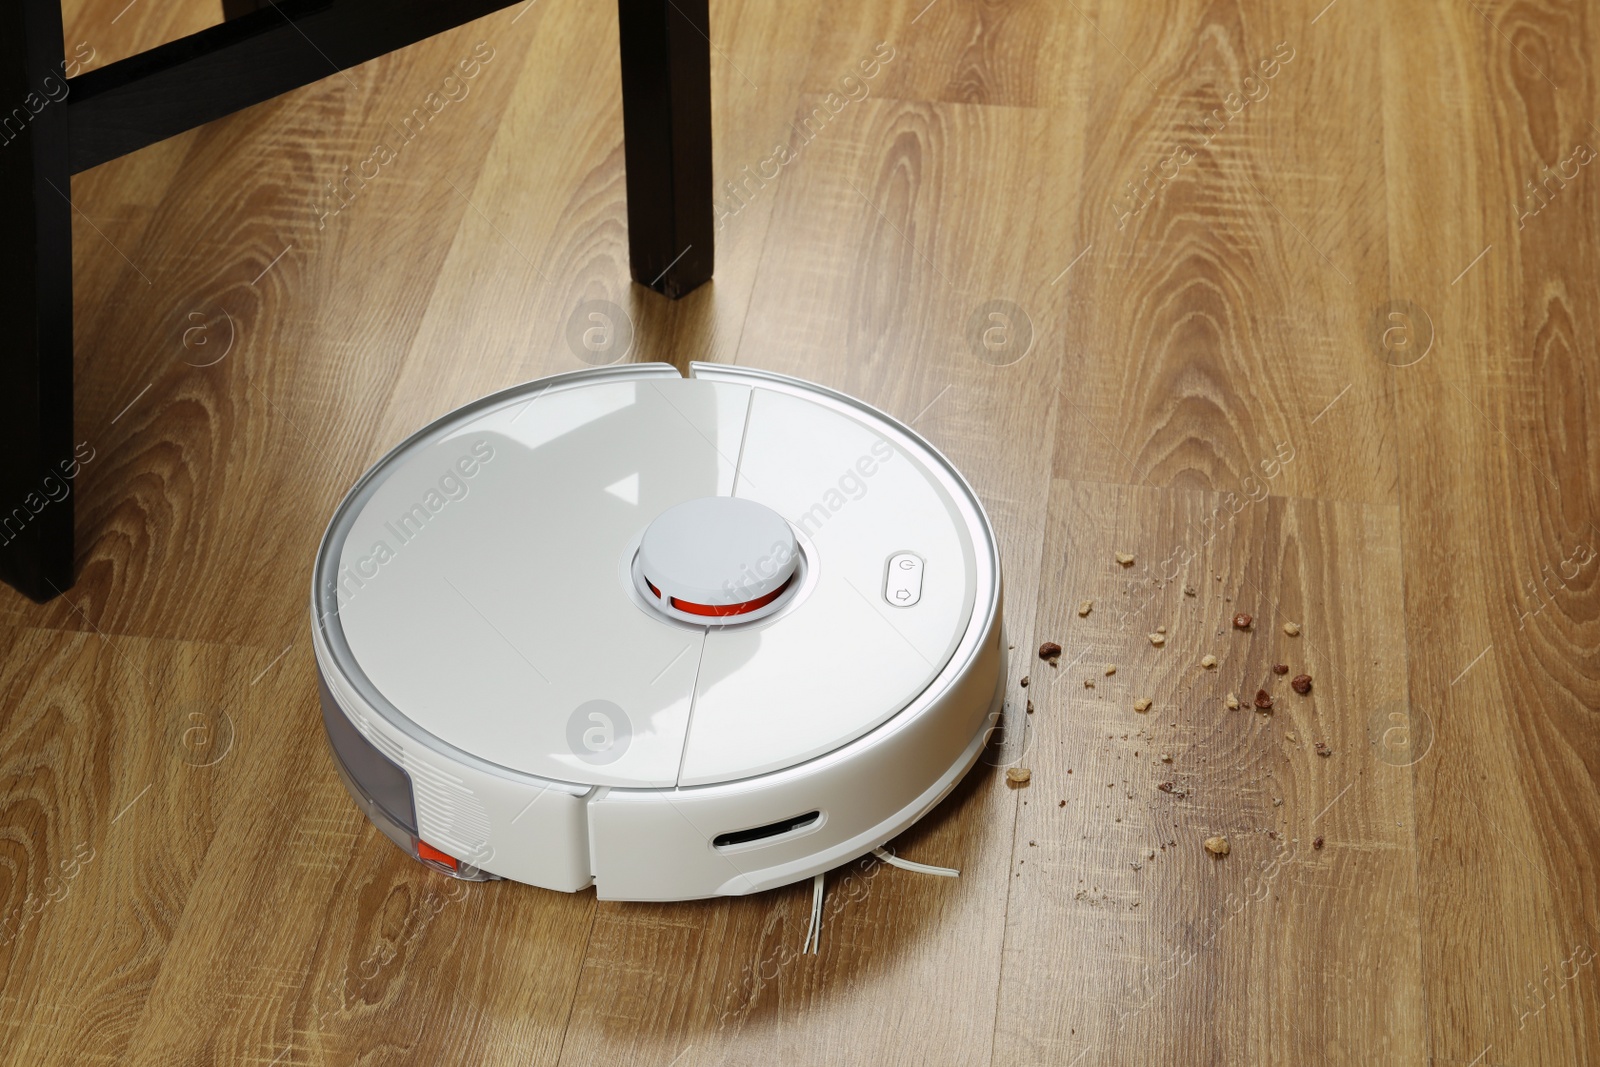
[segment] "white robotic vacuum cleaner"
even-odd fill
[[[647,364],[564,373],[505,390],[453,412],[408,439],[364,475],[338,507],[317,554],[310,607],[325,726],[343,784],[371,821],[411,856],[457,878],[503,878],[570,893],[593,884],[601,899],[673,900],[753,893],[809,878],[880,847],[932,809],[976,761],[1000,711],[1006,677],[1000,560],[990,524],[972,489],[943,456],[909,428],[853,398],[797,379],[729,366]]]

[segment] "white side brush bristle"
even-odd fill
[[[824,874],[820,873],[813,878],[813,898],[810,922],[802,953],[817,954],[820,947],[820,934],[824,893]]]
[[[955,878],[960,876],[959,870],[951,868],[941,867],[918,863],[900,858],[881,847],[873,850],[873,854],[882,861],[888,864],[905,870],[945,877]]]

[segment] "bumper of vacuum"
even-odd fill
[[[381,831],[415,859],[454,877],[478,880],[501,877],[567,892],[593,884],[600,899],[663,901],[749,894],[802,880],[848,862],[891,840],[937,805],[973,765],[998,721],[1005,690],[1005,641],[997,616],[969,671],[920,715],[807,764],[738,782],[676,790],[581,789],[564,783],[534,783],[489,773],[466,778],[466,769],[453,765],[451,775],[424,749],[379,718],[346,711],[355,698],[327,674],[319,654],[324,720],[336,769],[350,796]],[[457,859],[455,870],[425,857],[422,842]],[[917,769],[931,765],[947,768],[930,786]],[[772,834],[742,841],[743,834],[768,826],[779,828]]]

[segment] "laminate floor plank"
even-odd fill
[[[1436,4],[913,0],[793,8],[718,0],[711,11],[717,276],[677,303],[629,281],[615,7],[542,1],[496,14],[74,177],[78,583],[46,606],[0,589],[0,1064],[1064,1064],[1581,1064],[1600,1061],[1600,788],[1600,433],[1596,422],[1600,100],[1590,70],[1600,28],[1587,8],[1549,2]],[[963,871],[959,880],[922,877],[864,858],[830,873],[819,954],[802,955],[810,885],[715,901],[647,905],[444,879],[398,852],[344,796],[323,738],[304,606],[313,553],[335,504],[361,471],[412,431],[467,400],[549,373],[620,362],[705,360],[793,374],[860,397],[923,432],[972,482],[1003,551],[1009,670],[1003,725],[972,775],[892,849]],[[73,0],[64,11],[66,53],[91,68],[218,21],[214,1]],[[1036,658],[1046,639],[1066,646],[1058,667]]]
[[[1428,357],[1396,372],[1393,390],[1399,431],[1411,672],[1404,714],[1432,743],[1413,770],[1418,800],[1423,939],[1433,1052],[1439,1059],[1510,1064],[1579,1063],[1595,1059],[1600,1005],[1592,960],[1600,937],[1595,861],[1600,812],[1593,781],[1600,762],[1600,585],[1596,579],[1596,459],[1600,454],[1594,384],[1599,375],[1590,289],[1596,274],[1596,192],[1582,158],[1594,159],[1593,25],[1584,12],[1536,4],[1451,13],[1421,28],[1408,49],[1385,49],[1387,151],[1391,169],[1396,293],[1426,311],[1436,341]],[[1447,87],[1460,103],[1457,122],[1426,130],[1413,108]]]

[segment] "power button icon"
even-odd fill
[[[920,599],[923,581],[924,561],[914,553],[904,552],[891,556],[888,561],[883,595],[887,603],[899,607],[909,607],[916,604]]]

